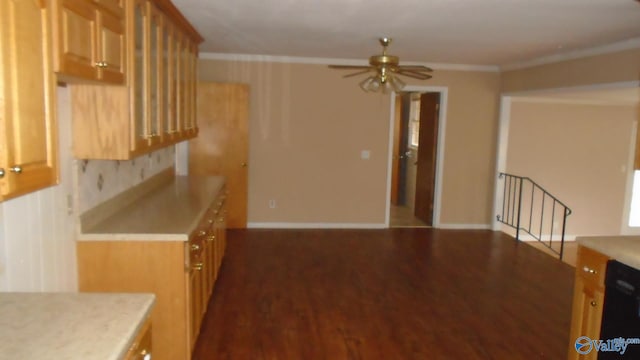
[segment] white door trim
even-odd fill
[[[501,94],[500,111],[498,129],[498,141],[496,155],[496,169],[494,190],[493,219],[493,230],[501,230],[501,223],[496,220],[498,205],[502,202],[503,195],[498,192],[500,181],[498,174],[506,171],[509,128],[511,117],[511,104],[514,96],[541,95],[541,94],[550,95],[565,92],[598,90],[628,88],[632,88],[640,86],[640,81],[628,81],[624,82],[619,82],[570,87],[554,88],[523,91],[505,93]],[[625,203],[623,213],[623,223],[621,231],[624,235],[633,233],[640,234],[640,229],[630,228],[624,224],[625,220],[628,224],[628,219],[630,208],[630,202],[633,177],[631,174],[627,180],[625,199]],[[630,164],[629,173],[633,173],[633,160],[629,160]],[[635,153],[635,145],[630,149]],[[631,140],[635,143],[635,137]],[[634,158],[630,154],[630,159]]]
[[[437,144],[437,153],[435,182],[434,193],[434,210],[433,227],[436,228],[440,227],[440,222],[442,194],[442,186],[446,127],[448,103],[448,87],[438,86],[406,86],[402,92],[436,92],[440,93],[440,105]],[[390,224],[391,188],[392,158],[393,154],[395,105],[395,99],[396,93],[392,91],[390,99],[389,134],[388,159],[386,198],[385,221],[385,227],[388,228]]]

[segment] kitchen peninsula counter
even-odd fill
[[[578,244],[595,250],[609,257],[634,268],[640,269],[640,236],[588,236],[586,237],[578,237],[576,240]]]
[[[123,359],[148,317],[155,302],[154,294],[56,293],[0,293],[0,359],[17,359],[24,360],[47,359],[68,360],[77,359],[114,360]]]

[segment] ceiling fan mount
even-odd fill
[[[375,74],[368,77],[360,83],[361,88],[366,91],[370,91],[374,92],[380,90],[384,92],[390,89],[397,92],[401,90],[406,84],[396,76],[399,75],[421,80],[426,80],[432,77],[430,74],[433,70],[425,66],[419,65],[399,65],[399,56],[390,55],[387,51],[392,39],[387,37],[383,37],[378,40],[383,48],[382,54],[378,55],[374,55],[370,57],[368,66],[337,65],[329,65],[329,68],[338,69],[356,70],[355,73],[348,74],[342,77],[350,77],[371,72],[375,72]]]

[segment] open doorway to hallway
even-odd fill
[[[393,125],[393,143],[391,172],[390,213],[389,226],[394,227],[423,227],[434,226],[434,205],[435,201],[440,105],[441,97],[439,92],[425,91],[409,91],[396,94],[395,99],[395,109]]]

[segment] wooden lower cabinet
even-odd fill
[[[569,339],[568,360],[593,360],[597,359],[598,352],[594,350],[587,354],[581,354],[577,352],[575,347],[576,341],[580,336],[585,336],[591,339],[596,340],[600,338],[600,331],[604,299],[605,276],[608,257],[598,252],[579,245],[574,288],[572,311],[572,319]]]
[[[153,327],[152,340],[155,360],[189,360],[197,339],[202,322],[224,253],[226,238],[224,224],[224,190],[209,209],[198,226],[191,234],[188,241],[133,240],[129,241],[78,241],[77,247],[79,282],[79,290],[83,292],[147,292],[156,294],[156,304],[151,316]]]

